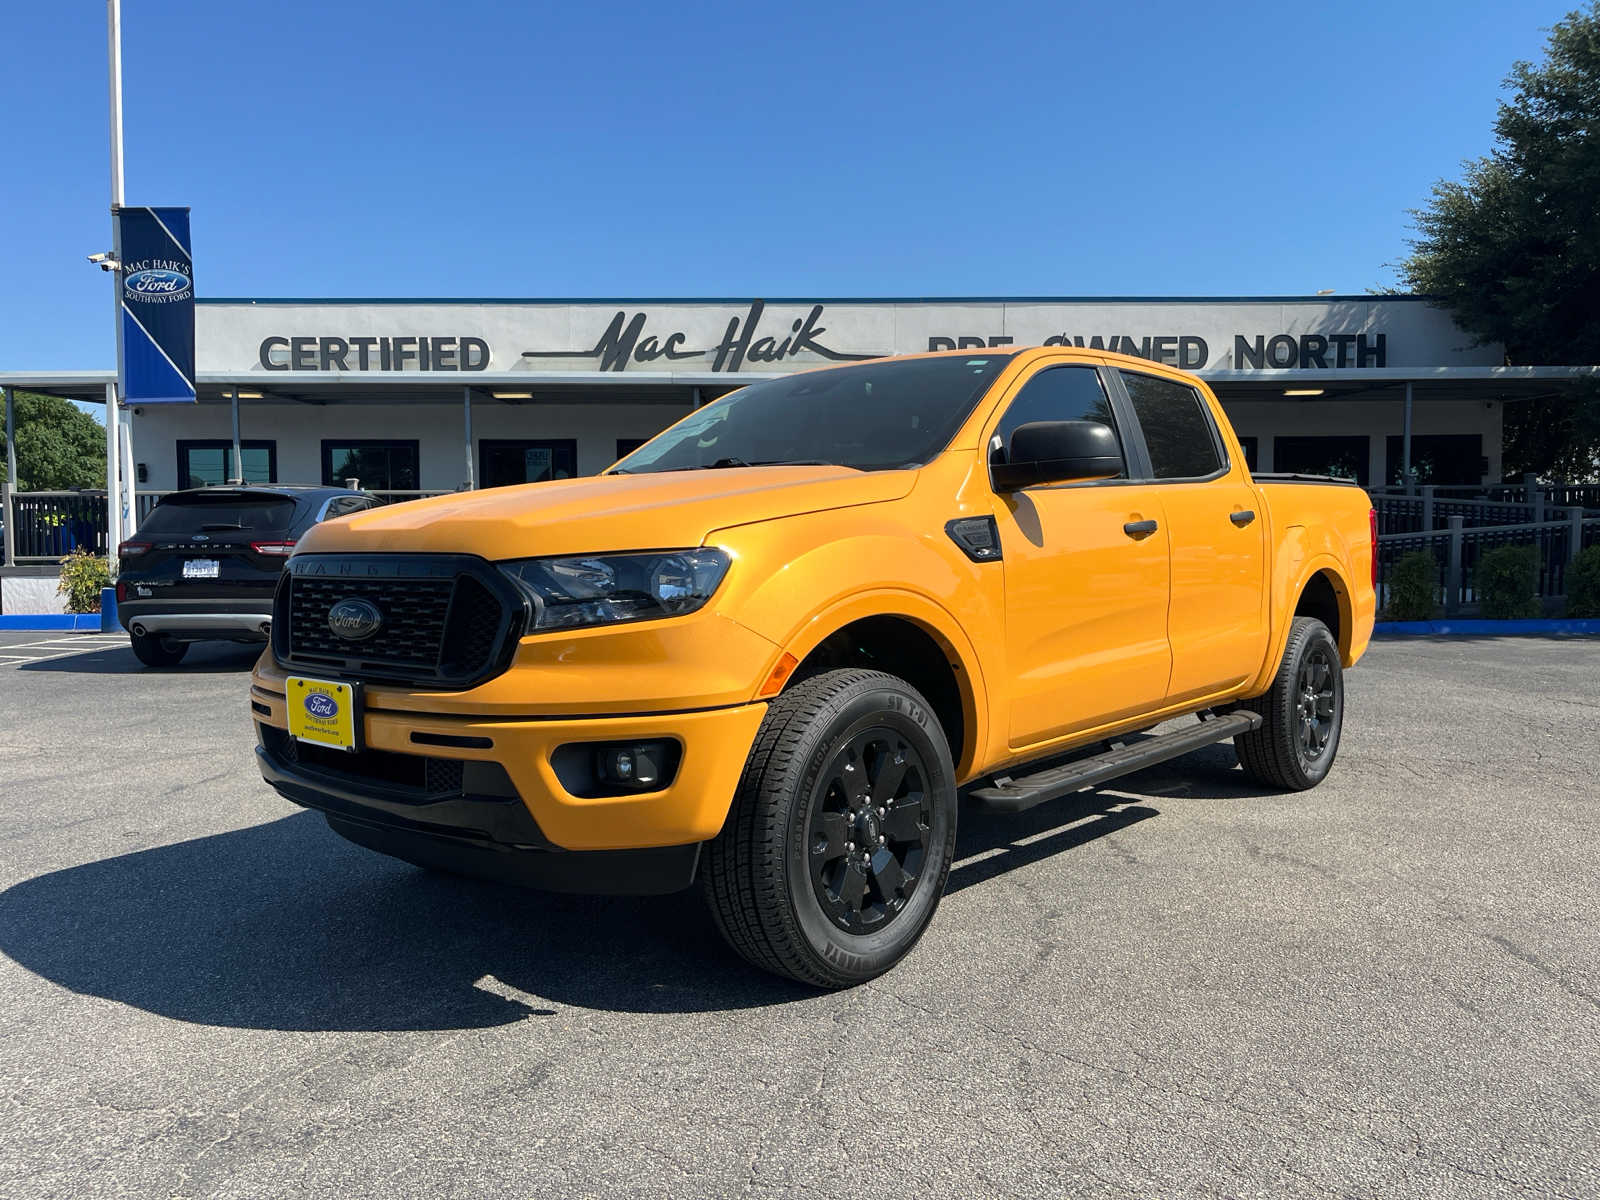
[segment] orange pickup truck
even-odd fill
[[[938,906],[955,847],[959,787],[971,803],[1018,811],[1229,737],[1247,774],[1277,789],[1308,789],[1327,775],[1340,744],[1344,669],[1364,654],[1373,627],[1375,522],[1363,491],[1328,479],[1251,477],[1230,424],[1203,381],[1143,360],[1067,347],[886,358],[755,383],[697,410],[599,476],[457,494],[358,513],[312,529],[289,560],[250,695],[264,778],[352,841],[422,866],[564,890],[657,893],[701,884],[716,923],[735,949],[756,965],[818,986],[847,987],[887,970],[914,945]]]

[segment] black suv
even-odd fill
[[[383,502],[369,493],[336,488],[283,485],[237,485],[202,488],[171,493],[160,500],[130,539],[119,545],[118,615],[138,658],[148,666],[173,666],[183,658],[191,641],[265,642],[269,636],[273,597],[285,562],[299,537],[314,524],[377,506]]]

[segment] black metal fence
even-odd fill
[[[1600,516],[1577,521],[1573,519],[1486,527],[1459,526],[1436,531],[1380,535],[1379,544],[1378,600],[1380,612],[1388,603],[1390,574],[1401,557],[1421,551],[1434,557],[1439,585],[1438,599],[1447,614],[1481,602],[1477,570],[1485,552],[1500,546],[1534,546],[1538,552],[1537,595],[1543,600],[1565,595],[1567,567],[1581,550],[1600,544]]]
[[[16,561],[55,561],[78,548],[102,556],[107,555],[107,503],[105,491],[11,492],[9,510],[5,516],[13,556]]]

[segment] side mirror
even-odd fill
[[[1114,478],[1124,471],[1123,456],[1114,431],[1106,425],[1092,421],[1071,420],[1029,422],[1013,430],[1007,462],[992,462],[990,469],[993,487],[998,492],[1015,491],[1033,484]]]

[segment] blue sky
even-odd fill
[[[1179,295],[1357,292],[1391,282],[1412,208],[1465,158],[1486,152],[1501,81],[1515,58],[1539,58],[1547,29],[1573,0],[1200,4],[1162,0],[1101,5],[888,3],[726,4],[578,3],[124,0],[125,123],[129,203],[190,205],[200,296]],[[113,358],[110,282],[83,257],[109,244],[104,5],[96,0],[9,0],[0,23],[7,64],[3,79],[0,369],[111,367]]]

